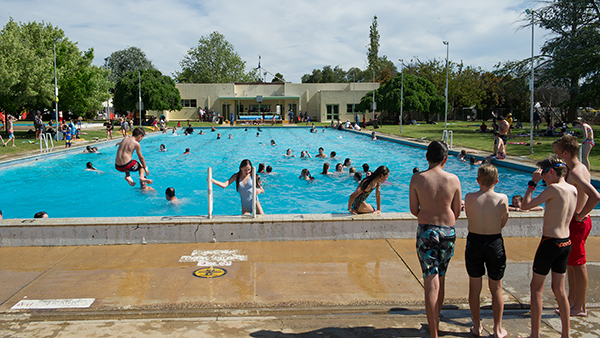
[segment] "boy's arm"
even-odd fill
[[[149,174],[149,170],[148,169],[141,151],[141,146],[138,142],[135,146],[135,148],[136,152],[141,164],[142,164],[142,168],[145,170],[146,174]]]
[[[571,179],[576,186],[581,188],[581,189],[588,197],[588,199],[582,210],[577,214],[575,215],[576,219],[581,220],[580,214],[584,217],[590,213],[600,201],[600,194],[591,184],[591,183],[586,180],[582,180],[579,175],[571,175]]]
[[[552,197],[551,194],[553,194],[554,190],[550,184],[543,192],[535,198],[531,199],[534,188],[529,185],[527,189],[522,202],[521,209],[524,210],[528,210],[545,202]],[[537,184],[541,180],[542,170],[538,168],[532,175],[532,181]]]
[[[461,191],[460,182],[457,176],[454,177],[455,181],[456,188],[452,202],[452,206],[451,207],[453,211],[455,216],[455,221],[460,216],[461,208],[461,202],[462,200],[461,195]]]
[[[410,185],[409,188],[409,198],[410,210],[413,215],[417,217],[418,217],[419,211],[420,211],[419,204],[419,200],[417,192],[414,186],[413,181],[415,177],[415,175],[413,175],[411,179]]]
[[[508,210],[509,212],[508,202],[508,198],[505,194],[505,196],[503,196],[503,204],[505,209],[502,216],[501,223],[501,228],[504,228],[508,220],[508,215],[509,217]]]

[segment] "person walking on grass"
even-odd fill
[[[15,143],[14,142],[15,138],[14,133],[14,123],[13,123],[15,119],[11,114],[10,116],[9,114],[7,123],[8,127],[8,137],[5,143],[3,140],[3,145],[6,147],[8,143],[8,142],[12,140],[12,146],[15,147],[16,147]]]

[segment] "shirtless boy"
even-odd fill
[[[468,220],[468,232],[465,254],[465,263],[469,279],[469,304],[473,320],[472,334],[481,337],[483,330],[480,319],[480,295],[482,287],[482,277],[485,273],[487,267],[489,289],[492,296],[492,306],[494,322],[493,335],[497,338],[502,338],[507,336],[506,330],[502,328],[503,301],[502,290],[502,280],[506,266],[506,257],[503,239],[501,232],[508,219],[508,199],[506,195],[494,192],[494,187],[498,181],[498,170],[494,165],[484,164],[478,168],[477,181],[480,187],[480,191],[466,194],[465,199],[465,210]]]
[[[544,283],[547,275],[552,269],[552,289],[559,307],[562,326],[561,337],[569,337],[570,326],[569,309],[569,302],[564,285],[567,262],[571,248],[571,241],[569,237],[569,224],[574,214],[577,202],[577,189],[572,185],[566,182],[567,167],[564,161],[557,156],[553,156],[537,163],[540,168],[533,173],[523,200],[522,209],[527,210],[535,206],[545,203],[545,209],[543,219],[543,235],[534,259],[532,279],[530,284],[531,302],[531,337],[539,337],[542,313],[542,302]],[[532,194],[541,178],[545,181],[547,186],[538,196],[532,199]]]
[[[445,275],[450,259],[454,254],[455,231],[454,224],[460,214],[461,202],[461,193],[460,182],[457,176],[442,170],[447,162],[448,150],[446,144],[440,141],[434,141],[429,144],[426,155],[429,166],[428,170],[415,173],[411,179],[409,190],[410,212],[418,218],[417,244],[417,253],[422,269],[425,288],[425,305],[431,338],[438,338],[438,329],[439,319],[444,297]]]
[[[578,143],[576,137],[567,135],[553,142],[554,152],[565,161],[569,171],[566,182],[575,186],[577,190],[577,203],[569,226],[572,249],[567,264],[567,271],[569,290],[569,302],[571,306],[570,311],[571,316],[587,316],[586,302],[588,285],[588,276],[586,262],[585,242],[591,230],[592,224],[589,212],[597,205],[600,200],[600,195],[596,189],[591,185],[591,176],[589,171],[578,159]]]
[[[324,153],[324,150],[321,146],[318,150],[318,154],[314,157],[325,158],[328,156]]]
[[[144,138],[145,132],[142,128],[138,127],[133,130],[131,137],[125,137],[120,143],[116,144],[119,145],[117,152],[115,163],[115,169],[125,173],[125,180],[130,184],[128,185],[133,186],[136,184],[130,176],[130,171],[139,171],[140,183],[153,184],[152,180],[145,178],[149,173],[146,163],[141,151],[140,141]],[[131,158],[135,149],[139,159],[139,163],[135,160]]]

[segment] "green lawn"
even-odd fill
[[[493,137],[492,133],[482,133],[474,131],[479,127],[480,122],[466,122],[459,121],[455,122],[448,122],[447,128],[453,132],[453,144],[455,150],[465,147],[489,152],[493,152]],[[444,129],[443,121],[436,125],[429,124],[411,125],[403,125],[403,132],[400,134],[398,125],[385,125],[376,130],[378,132],[386,133],[419,139],[426,137],[427,140],[440,140]],[[534,137],[534,154],[530,155],[530,145],[515,145],[507,144],[506,149],[508,155],[519,156],[523,156],[535,160],[541,160],[553,154],[552,142],[558,137]],[[518,134],[523,133],[528,134],[530,125],[528,124],[523,124],[525,129],[512,129],[513,137],[507,142],[522,142],[529,143],[529,136],[519,137]],[[591,170],[600,170],[600,149],[594,147],[591,152],[590,157]],[[600,126],[592,126],[596,134],[600,132]],[[489,128],[492,122],[487,122]],[[374,128],[368,127],[369,131]],[[583,141],[580,137],[579,142]],[[538,146],[536,143],[542,143]]]
[[[475,132],[480,122],[459,122],[448,122],[448,130],[453,131],[453,144],[455,150],[464,147],[485,151],[491,153],[493,149],[493,137],[491,133],[483,133]],[[411,125],[404,125],[400,134],[398,125],[384,125],[375,130],[379,133],[385,133],[418,139],[425,138],[429,140],[441,139],[444,126],[443,122],[436,125],[429,124]],[[541,145],[534,145],[534,155],[529,155],[530,149],[529,145],[507,145],[507,155],[524,156],[531,159],[540,160],[553,154],[552,143],[557,137],[534,137],[534,143],[541,143]],[[3,155],[29,152],[39,152],[39,142],[34,139],[35,134],[17,130],[15,143],[16,147],[0,147],[0,159]],[[90,130],[84,129],[81,137],[86,140],[92,140],[96,137],[102,140],[106,138],[106,130]],[[593,170],[600,171],[600,147],[594,147],[590,155],[590,163]],[[525,129],[513,129],[513,136],[508,142],[529,142],[529,136],[523,137],[515,136],[522,132],[527,133],[530,124],[524,124]],[[191,122],[194,127],[210,127],[213,123],[203,122]],[[121,135],[117,125],[113,133],[115,139],[119,139]],[[64,148],[64,141],[55,142],[55,148]],[[593,126],[596,135],[600,135],[600,126]],[[316,122],[315,126],[328,126],[330,123],[321,123]],[[169,122],[168,127],[176,126],[178,122]],[[6,134],[2,132],[2,136],[6,141]],[[78,142],[74,141],[72,145],[76,146]],[[304,122],[297,126],[305,126]],[[180,124],[185,127],[186,122]],[[487,122],[488,126],[491,126],[491,122]],[[372,126],[367,130],[374,130]],[[243,124],[237,127],[245,127]]]

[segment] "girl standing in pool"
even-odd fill
[[[252,214],[252,165],[249,159],[244,159],[239,166],[239,171],[233,174],[228,181],[222,182],[212,179],[212,183],[222,188],[228,187],[231,183],[236,182],[236,190],[240,193],[242,208],[242,214]],[[257,196],[256,199],[256,214],[264,214],[263,210]],[[257,179],[256,191],[257,195],[264,192],[264,190]]]
[[[354,193],[353,192],[349,198],[348,205],[348,211],[353,214],[361,214],[368,213],[381,214],[381,202],[380,187],[387,179],[389,175],[389,168],[380,165],[374,173],[363,180],[359,185]],[[373,190],[376,190],[376,199],[377,209],[375,209],[369,204],[365,201]]]

